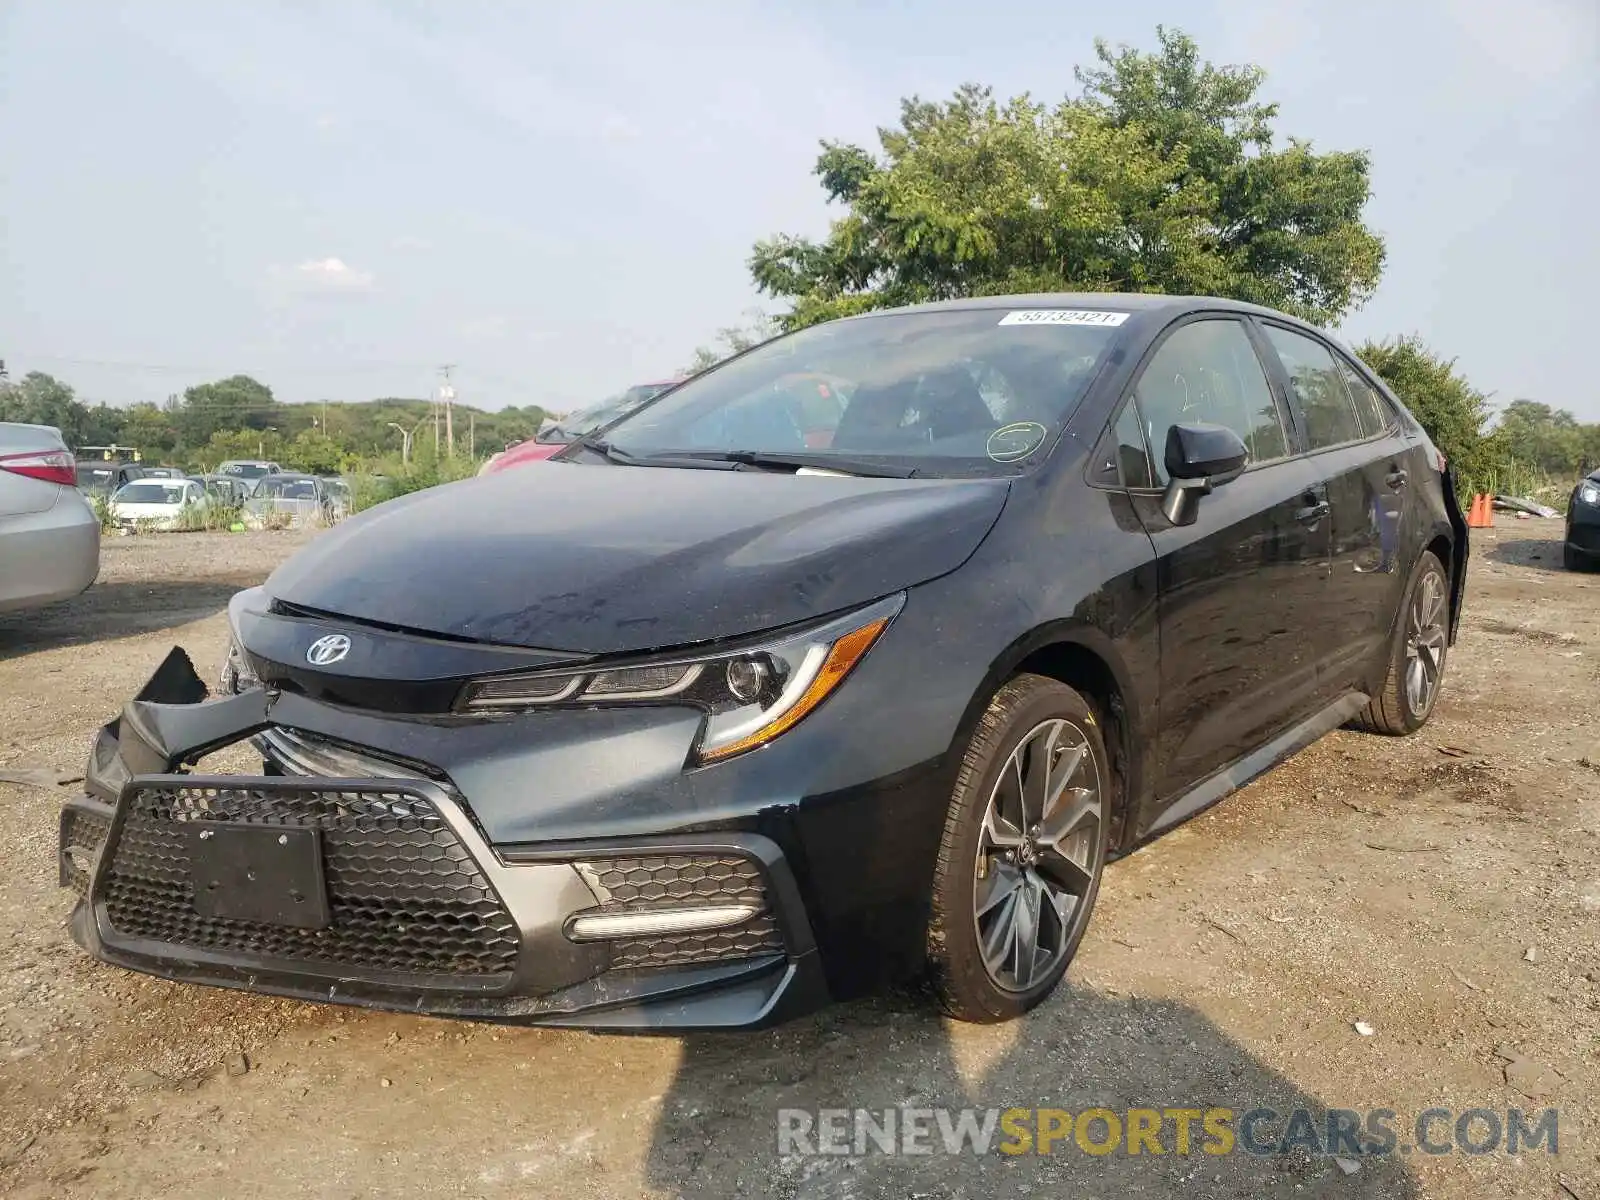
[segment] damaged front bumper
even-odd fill
[[[734,830],[498,847],[490,843],[462,794],[444,774],[299,737],[274,720],[283,695],[264,688],[211,700],[186,656],[175,649],[121,716],[98,732],[82,795],[66,804],[60,818],[60,880],[80,896],[69,921],[73,939],[100,960],[162,977],[351,1005],[520,1023],[647,1031],[755,1027],[787,1019],[828,1001],[813,937],[790,869],[778,844],[758,834]],[[251,738],[266,754],[262,775],[188,774],[205,755]]]

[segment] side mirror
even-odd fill
[[[1162,511],[1174,525],[1189,525],[1194,519],[1194,505],[1191,501],[1238,477],[1245,469],[1249,456],[1246,446],[1234,431],[1224,426],[1197,423],[1173,425],[1168,429],[1163,461],[1170,479],[1162,499]]]

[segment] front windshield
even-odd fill
[[[881,459],[914,468],[919,475],[990,473],[1039,449],[1080,400],[1118,334],[1126,313],[987,308],[884,315],[821,325],[768,343],[678,387],[674,392],[609,429],[605,441],[616,450],[635,457],[681,453],[750,453]]]
[[[315,481],[311,480],[286,478],[279,476],[266,478],[256,487],[255,496],[295,500],[316,498],[317,492]]]
[[[183,501],[185,489],[182,483],[139,482],[128,484],[116,493],[115,500],[126,503],[178,505]]]
[[[637,409],[647,401],[667,389],[671,384],[653,384],[636,386],[595,406],[575,413],[542,429],[534,439],[543,444],[569,443]]]

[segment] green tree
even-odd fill
[[[715,344],[698,346],[689,363],[680,369],[680,374],[688,375],[696,374],[730,357],[765,341],[782,332],[778,319],[758,310],[752,310],[746,314],[746,319],[743,323],[718,329]]]
[[[343,468],[346,455],[339,442],[319,431],[308,429],[297,434],[293,440],[284,446],[281,452],[286,461],[284,466],[316,474],[327,475],[338,474]]]
[[[1017,291],[1096,290],[1215,294],[1262,303],[1327,323],[1367,299],[1377,284],[1384,258],[1383,241],[1360,220],[1370,190],[1367,158],[1363,152],[1314,153],[1309,143],[1291,139],[1284,149],[1273,149],[1275,106],[1255,100],[1264,76],[1256,67],[1217,67],[1201,62],[1195,42],[1180,32],[1158,28],[1158,52],[1096,44],[1099,67],[1076,72],[1082,93],[1049,107],[1023,95],[1000,105],[987,87],[966,84],[944,103],[903,100],[898,127],[879,129],[880,156],[850,144],[825,142],[815,168],[829,199],[848,208],[823,242],[782,234],[756,244],[748,264],[758,288],[793,305],[780,321],[788,328],[895,304]]]
[[[1511,402],[1500,416],[1494,435],[1513,458],[1536,466],[1541,470],[1559,478],[1577,475],[1600,456],[1600,425],[1588,425],[1578,422],[1571,412],[1527,399],[1518,399]]]
[[[1386,382],[1420,423],[1460,476],[1480,481],[1505,468],[1508,458],[1504,446],[1488,439],[1485,429],[1491,413],[1488,395],[1473,387],[1457,369],[1455,361],[1433,352],[1418,336],[1406,336],[1378,342],[1370,341],[1355,347],[1357,355]]]
[[[221,430],[212,434],[207,443],[189,454],[189,464],[213,472],[221,462],[232,459],[265,459],[280,461],[284,453],[284,444],[277,430]]]
[[[172,457],[178,447],[179,435],[175,413],[154,403],[138,403],[119,411],[123,418],[116,435],[108,440],[137,447],[147,461],[158,461]]]
[[[218,431],[247,429],[266,430],[278,425],[281,407],[275,400],[270,388],[246,375],[236,375],[225,379],[189,388],[185,391],[178,415],[178,426],[187,445],[202,446]]]
[[[0,421],[7,421],[56,427],[69,447],[90,443],[86,435],[90,426],[89,410],[75,398],[74,389],[50,375],[40,372],[29,372],[18,384],[5,386],[0,391]]]

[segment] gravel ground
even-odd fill
[[[88,962],[62,931],[70,896],[55,887],[56,790],[0,784],[0,1192],[13,1197],[710,1196],[1450,1197],[1600,1200],[1600,847],[1600,576],[1561,572],[1555,521],[1502,522],[1475,537],[1467,617],[1435,721],[1411,740],[1336,732],[1198,819],[1110,868],[1091,930],[1061,992],[1023,1023],[978,1029],[940,1021],[917,995],[883,995],[756,1035],[631,1038],[517,1029],[343,1010],[165,983]],[[892,1106],[1232,1107],[1395,1109],[1402,1133],[1424,1108],[1560,1110],[1559,1153],[1403,1155],[1338,1163],[1326,1157],[1172,1154],[1089,1156],[1068,1141],[1051,1156],[783,1158],[776,1151],[779,1107]],[[107,542],[101,580],[85,597],[44,613],[0,618],[0,769],[77,776],[93,729],[115,712],[175,641],[208,671],[223,651],[227,596],[262,577],[309,534],[147,536]]]

